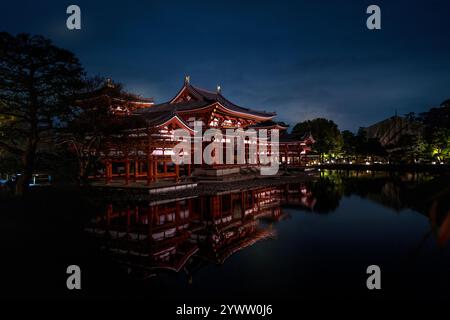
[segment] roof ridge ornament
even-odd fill
[[[217,94],[221,94],[221,86],[219,85],[217,85],[216,90]]]
[[[114,85],[111,79],[112,78],[107,78],[106,81],[106,87],[113,88],[114,88]]]
[[[186,75],[185,78],[184,82],[186,83],[184,84],[190,84],[190,75]]]

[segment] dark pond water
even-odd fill
[[[11,257],[5,271],[9,276],[4,294],[12,297],[105,298],[151,298],[155,301],[206,302],[246,301],[269,302],[304,299],[344,298],[361,299],[450,299],[450,184],[448,177],[423,174],[393,174],[369,172],[338,172],[325,171],[316,182],[267,187],[241,191],[234,189],[219,195],[182,198],[176,201],[130,202],[104,201],[83,197],[76,201],[65,192],[33,202],[35,212],[45,213],[45,220],[29,214],[30,206],[17,207],[16,212],[25,211],[23,221],[2,225],[11,234],[3,245]],[[80,264],[83,274],[83,290],[77,293],[65,291],[65,265]],[[374,292],[366,289],[366,267],[374,264],[380,266],[382,290]],[[27,270],[35,263],[36,276],[28,279]]]

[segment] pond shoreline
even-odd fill
[[[216,195],[245,190],[275,186],[288,183],[300,183],[314,180],[318,178],[318,172],[296,172],[281,175],[266,177],[259,177],[251,179],[225,182],[213,181],[204,181],[196,182],[194,186],[187,188],[179,189],[175,189],[165,192],[151,193],[149,188],[125,186],[97,186],[87,185],[82,188],[88,194],[116,200],[133,200],[142,201],[147,200],[151,201],[160,200],[167,200],[192,197]],[[167,189],[171,186],[183,185],[183,183],[172,183],[161,188]]]
[[[358,171],[368,170],[375,171],[403,172],[419,172],[442,173],[446,173],[450,172],[450,165],[446,164],[381,164],[323,164],[313,167],[320,169]]]

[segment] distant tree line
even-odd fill
[[[294,126],[293,133],[299,136],[310,131],[316,142],[313,146],[313,151],[319,155],[321,161],[362,162],[368,161],[372,163],[376,161],[394,163],[447,163],[450,159],[450,100],[446,100],[438,107],[433,107],[429,111],[418,114],[412,113],[405,115],[406,120],[417,123],[418,130],[413,133],[400,134],[395,144],[382,145],[379,139],[367,136],[367,131],[361,127],[356,134],[347,130],[340,131],[335,123],[331,120],[320,118],[300,122]]]

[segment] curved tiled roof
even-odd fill
[[[141,96],[127,92],[123,91],[122,86],[114,84],[108,81],[105,83],[101,84],[98,88],[82,93],[75,97],[76,101],[86,101],[99,99],[105,97],[109,98],[109,99],[121,102],[141,104],[146,105],[150,105],[154,104],[153,98],[145,98]]]
[[[271,119],[277,114],[273,112],[258,111],[236,105],[227,99],[219,92],[214,92],[196,87],[193,86],[186,82],[185,84],[175,97],[168,102],[154,105],[148,108],[143,109],[136,112],[138,114],[168,112],[186,111],[193,110],[205,107],[214,103],[220,103],[223,107],[232,111],[258,117]],[[193,101],[175,103],[176,99],[185,91],[193,98]]]
[[[288,128],[289,126],[290,125],[283,123],[285,122],[276,122],[272,120],[265,120],[267,121],[260,122],[252,126],[249,127],[254,128],[263,128],[278,127],[284,129],[284,130]]]
[[[206,101],[190,101],[187,102],[172,104],[169,102],[154,105],[148,108],[141,109],[134,112],[137,114],[145,114],[166,113],[173,113],[179,111],[184,111],[196,109],[200,108],[205,107],[211,104],[210,102]]]
[[[188,88],[192,91],[199,93],[203,98],[203,99],[208,100],[212,102],[218,102],[228,109],[238,112],[264,117],[273,117],[277,114],[273,112],[258,111],[236,105],[227,99],[219,92],[213,92],[195,87],[188,84]]]
[[[302,135],[300,135],[296,133],[291,133],[283,135],[280,138],[280,143],[296,142],[309,140],[313,143],[315,143],[315,140],[312,135],[311,132],[308,131]]]

